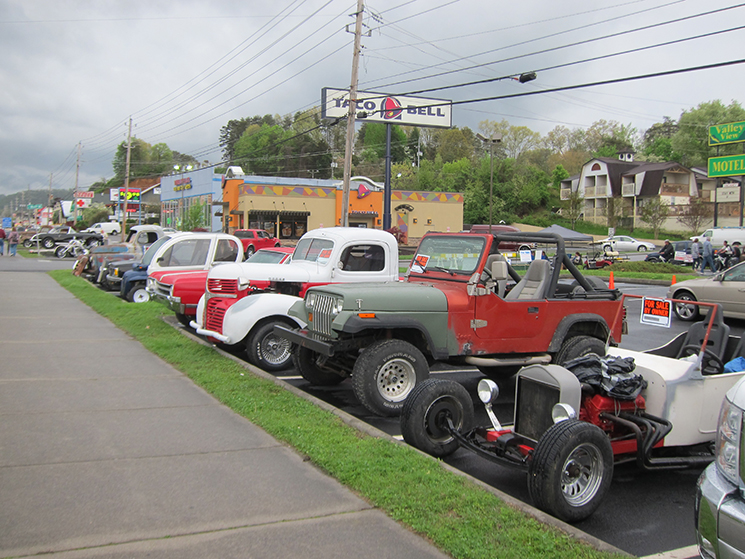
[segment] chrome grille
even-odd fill
[[[171,294],[171,290],[172,286],[170,284],[166,284],[156,280],[154,287],[154,292],[158,295],[165,297],[169,297]]]
[[[207,283],[207,290],[212,293],[237,295],[238,291],[238,279],[218,279],[208,278]]]
[[[314,318],[313,322],[315,331],[328,336],[332,336],[332,330],[331,325],[334,317],[331,311],[334,303],[334,298],[327,295],[318,294],[316,297],[313,313],[314,313]]]

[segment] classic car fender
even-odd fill
[[[223,319],[223,332],[220,341],[229,345],[234,345],[242,342],[258,322],[263,321],[268,318],[274,317],[292,322],[299,327],[304,327],[305,323],[298,319],[287,316],[289,309],[293,304],[302,299],[293,296],[275,293],[263,293],[247,296],[228,308]],[[210,336],[209,332],[197,330],[197,333]]]

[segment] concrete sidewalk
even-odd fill
[[[446,557],[427,542],[407,531],[275,439],[217,402],[178,371],[166,364],[64,290],[46,274],[10,269],[8,262],[0,262],[0,557],[19,557],[48,552],[53,557],[273,558],[280,557],[381,559],[386,557],[427,558]]]

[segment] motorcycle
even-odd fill
[[[721,251],[716,253],[713,260],[717,271],[721,271],[725,270],[734,265],[738,263],[739,260],[731,253]]]
[[[59,245],[55,250],[54,253],[56,257],[61,259],[67,257],[78,258],[89,253],[89,250],[82,241],[76,239],[72,239],[64,244]]]

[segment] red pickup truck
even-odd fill
[[[244,253],[247,259],[251,256],[258,250],[264,248],[279,247],[280,243],[278,239],[270,235],[266,230],[260,229],[239,229],[234,231],[233,235],[240,239],[244,249]]]

